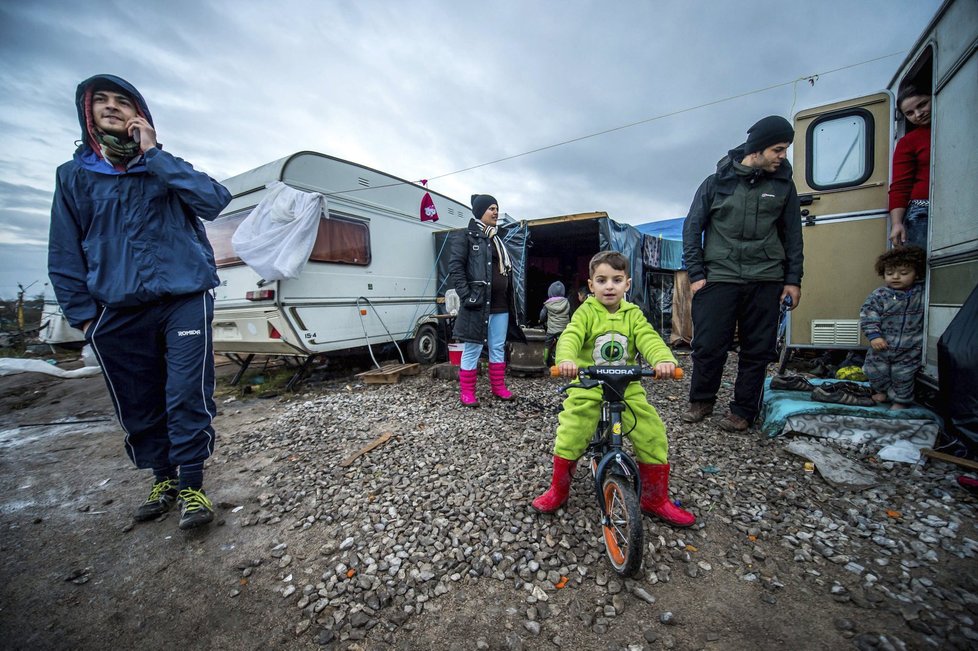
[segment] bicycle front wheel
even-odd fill
[[[615,571],[624,578],[636,575],[641,569],[643,550],[643,533],[642,516],[638,498],[631,483],[623,476],[611,474],[604,480],[602,493],[606,519],[602,526],[607,556]]]

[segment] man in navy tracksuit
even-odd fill
[[[180,529],[191,529],[213,520],[213,505],[203,492],[203,464],[214,449],[214,369],[212,343],[213,288],[218,284],[214,255],[200,219],[213,220],[232,198],[225,188],[184,161],[164,151],[157,141],[152,116],[143,98],[131,84],[113,75],[96,75],[77,87],[76,102],[82,138],[72,160],[58,167],[50,230],[49,274],[60,305],[71,326],[82,329],[99,361],[125,437],[125,450],[137,467],[153,470],[155,481],[149,496],[133,515],[137,521],[155,519],[179,501],[181,508]]]

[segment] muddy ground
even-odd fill
[[[147,475],[132,468],[122,451],[122,439],[101,377],[64,381],[33,373],[0,378],[0,625],[5,649],[231,649],[320,648],[383,649],[555,648],[554,637],[564,648],[795,649],[867,648],[876,635],[893,635],[911,648],[932,648],[925,634],[911,628],[896,603],[837,600],[828,588],[845,571],[830,565],[819,580],[794,567],[791,550],[770,542],[763,565],[778,568],[779,588],[743,580],[742,571],[725,571],[724,559],[747,549],[744,532],[722,517],[712,517],[710,504],[693,504],[705,526],[689,533],[684,542],[714,570],[690,577],[678,560],[670,581],[641,585],[656,598],[653,605],[629,595],[624,612],[596,627],[593,612],[608,600],[607,588],[596,578],[607,573],[598,539],[592,540],[597,562],[591,572],[565,589],[550,592],[543,635],[528,631],[527,590],[512,581],[462,580],[408,618],[394,618],[357,640],[321,635],[321,626],[300,626],[303,616],[294,599],[283,599],[281,575],[268,551],[285,542],[299,567],[312,564],[330,529],[297,529],[291,519],[245,527],[238,514],[257,505],[264,489],[257,478],[284,457],[278,447],[256,452],[241,442],[287,407],[333,393],[356,394],[397,389],[368,387],[342,377],[269,398],[237,396],[225,388],[218,400],[221,411],[215,423],[221,439],[207,470],[207,485],[218,510],[214,525],[188,534],[177,530],[175,513],[159,521],[133,526],[130,512],[147,495]],[[452,383],[424,374],[402,380],[405,386],[432,397],[430,410],[459,414]],[[957,586],[965,576],[975,579],[975,560],[944,553],[926,574],[935,585]],[[534,460],[532,482],[512,505],[521,518],[531,513],[527,503],[545,481]],[[745,438],[753,456],[775,454],[770,443],[754,433]],[[685,401],[673,399],[657,406],[667,423],[676,422]],[[712,453],[722,459],[726,434],[709,427]],[[575,518],[587,513],[589,496],[577,486]],[[676,534],[648,521],[647,539]],[[546,380],[512,378],[513,390]],[[539,432],[539,449],[546,450],[553,433]],[[973,520],[963,526],[960,535],[976,538]],[[688,467],[679,487],[698,480]],[[799,482],[821,480],[804,474],[797,459]],[[499,465],[521,466],[521,459],[498,459]],[[666,610],[676,614],[669,626],[659,620]],[[391,423],[383,413],[370,428]],[[478,411],[459,416],[478,424]],[[344,447],[351,453],[361,446],[359,438]]]

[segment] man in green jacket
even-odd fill
[[[747,431],[759,412],[763,396],[763,382],[767,364],[775,359],[776,333],[780,302],[790,299],[789,310],[799,306],[803,256],[799,201],[786,154],[795,134],[790,122],[779,116],[767,116],[749,128],[747,142],[731,150],[717,165],[717,172],[707,178],[697,190],[683,228],[683,249],[692,292],[693,362],[689,410],[681,416],[686,423],[699,422],[712,413],[727,356],[736,332],[739,340],[738,371],[730,410],[718,425],[729,432]]]

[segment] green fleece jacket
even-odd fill
[[[665,362],[677,363],[667,345],[649,323],[640,309],[635,305],[623,300],[618,310],[613,314],[593,296],[588,298],[574,313],[569,324],[559,339],[556,349],[556,362],[573,361],[579,368],[594,365],[622,365],[634,363],[636,353],[640,352],[647,362],[654,365]]]
[[[718,163],[717,172],[706,179],[697,191],[684,224],[683,237],[684,256],[691,283],[699,281],[739,283],[766,281],[775,281],[800,286],[803,272],[803,247],[799,199],[793,183],[791,165],[785,160],[774,173],[756,171],[739,163],[745,152],[743,145],[732,150]]]

